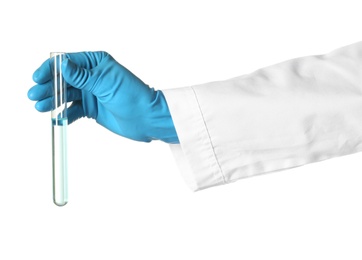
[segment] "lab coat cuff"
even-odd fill
[[[207,125],[204,120],[202,108],[199,103],[195,92],[192,87],[184,87],[186,88],[167,89],[162,91],[166,99],[173,120],[180,144],[171,144],[170,147],[176,161],[183,177],[188,186],[194,191],[204,189],[213,186],[224,184],[225,181],[219,164],[208,132]]]

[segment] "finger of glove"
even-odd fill
[[[33,81],[39,84],[42,84],[50,80],[51,78],[51,73],[49,63],[49,59],[47,59],[47,60],[43,62],[41,66],[33,73]]]
[[[28,98],[31,100],[36,101],[44,99],[53,96],[53,87],[52,82],[47,82],[44,84],[36,85],[29,89],[28,94]],[[68,87],[67,90],[67,100],[69,101],[73,101],[78,100],[82,98],[81,90],[72,87]]]
[[[91,77],[91,73],[90,70],[77,66],[72,60],[68,59],[62,63],[63,76],[65,81],[69,84],[76,88],[84,90],[91,92],[93,85],[89,81]]]
[[[79,66],[87,69],[91,69],[97,66],[102,60],[102,59],[108,55],[106,52],[100,51],[98,52],[85,52],[71,53],[67,53],[66,56],[71,59],[72,59],[73,62]],[[51,73],[49,63],[49,58],[42,63],[42,64],[33,74],[33,81],[39,84],[43,84],[51,79]]]
[[[40,112],[47,112],[52,110],[53,108],[54,110],[54,97],[52,94],[51,96],[44,98],[40,100],[35,104],[35,108]],[[67,91],[67,102],[80,101],[82,98],[82,94],[80,90],[78,89],[73,88],[69,88]]]
[[[78,66],[87,69],[91,69],[97,66],[102,60],[102,59],[108,55],[107,53],[102,51],[97,51],[99,52],[87,52],[67,53],[66,55],[69,59]]]
[[[53,93],[52,84],[49,80],[47,83],[41,84],[36,85],[29,89],[28,93],[27,94],[29,99],[35,101],[43,99],[48,97],[52,95]]]
[[[53,108],[54,101],[54,97],[52,96],[38,101],[37,103],[36,101],[35,108],[40,112],[47,112],[52,110]]]

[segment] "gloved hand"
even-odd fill
[[[158,139],[170,143],[179,143],[168,107],[164,96],[161,91],[150,88],[128,70],[116,61],[112,56],[105,52],[81,52],[67,54],[67,59],[62,64],[63,77],[69,85],[67,93],[68,102],[73,101],[72,105],[68,109],[68,122],[71,123],[79,118],[87,116],[94,119],[100,124],[115,133],[134,140],[147,142]],[[28,98],[37,102],[35,106],[38,111],[44,112],[52,110],[52,97],[51,74],[48,59],[33,73],[33,79],[37,84],[28,91]]]

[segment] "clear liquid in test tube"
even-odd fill
[[[68,200],[68,183],[67,174],[68,170],[67,159],[67,127],[68,123],[67,114],[67,88],[66,83],[63,78],[61,66],[62,62],[66,57],[65,53],[57,52],[52,52],[50,55],[49,64],[52,75],[53,93],[53,109],[51,112],[52,136],[52,160],[53,182],[53,201],[58,206],[63,206],[67,204]]]

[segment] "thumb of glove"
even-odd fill
[[[84,90],[91,92],[93,88],[93,84],[90,82],[92,78],[91,75],[91,71],[87,69],[79,67],[73,62],[69,59],[66,59],[62,64],[62,68],[64,80],[69,84],[74,87],[79,89]]]

